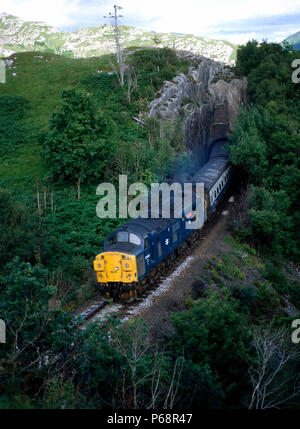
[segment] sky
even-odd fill
[[[117,4],[122,6],[120,24],[129,25],[150,31],[192,34],[204,37],[222,39],[238,44],[245,43],[251,39],[274,41],[281,41],[288,36],[300,30],[300,0],[180,0],[119,0]],[[102,17],[113,11],[113,6],[117,0],[0,0],[0,13],[5,12],[15,15],[24,20],[43,21],[61,30],[70,31],[85,27],[100,25],[110,21]]]

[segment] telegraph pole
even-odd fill
[[[116,44],[116,49],[117,63],[120,65],[122,65],[122,57],[121,53],[120,44],[119,29],[118,18],[122,18],[123,17],[122,15],[118,15],[118,10],[122,9],[122,7],[117,5],[114,5],[114,14],[109,13],[109,16],[104,16],[104,18],[110,19],[114,19],[114,25]]]

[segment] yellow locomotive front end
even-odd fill
[[[100,287],[106,294],[107,298],[111,298],[120,297],[125,294],[132,296],[132,292],[138,279],[136,256],[118,252],[108,251],[97,255],[94,261],[94,267],[97,277],[97,281]]]

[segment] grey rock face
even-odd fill
[[[183,119],[184,127],[184,143],[187,149],[199,165],[203,165],[207,160],[210,145],[216,140],[225,137],[232,131],[235,120],[238,116],[240,106],[246,104],[246,89],[247,83],[246,79],[235,79],[231,69],[212,60],[200,56],[194,58],[194,64],[190,67],[188,75],[181,74],[175,77],[172,82],[165,82],[158,98],[152,101],[150,108],[149,115],[155,117],[163,122],[176,120],[180,115]]]

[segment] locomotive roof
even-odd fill
[[[148,218],[137,218],[129,221],[111,233],[107,238],[111,237],[121,231],[126,231],[129,233],[131,232],[138,235],[143,239],[145,238],[147,234],[154,232],[159,232],[164,229],[167,225],[171,223],[171,219],[160,218],[156,219]],[[120,251],[125,253],[129,253],[135,255],[139,254],[143,248],[144,244],[138,245],[128,242],[118,242],[105,246],[104,252],[115,251]]]
[[[109,244],[109,246],[105,247],[104,251],[107,252],[120,252],[129,253],[134,255],[140,253],[141,249],[141,246],[138,246],[134,244],[127,242],[115,242],[117,243]]]
[[[145,237],[149,233],[156,231],[158,232],[164,229],[167,225],[171,223],[171,219],[161,218],[144,218],[138,217],[140,218],[133,219],[127,222],[113,232],[126,231],[136,233],[141,237]]]

